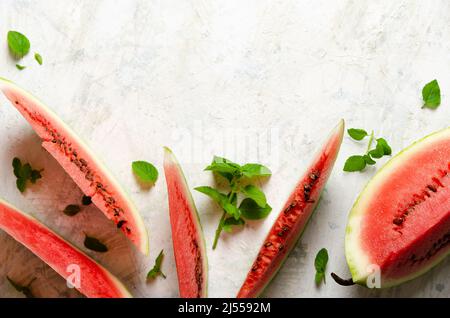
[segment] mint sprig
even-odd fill
[[[365,130],[361,129],[356,129],[352,128],[347,130],[350,137],[358,141],[363,140],[367,136],[369,136],[369,140],[366,153],[362,155],[354,155],[349,157],[345,162],[343,170],[349,172],[363,171],[367,165],[375,165],[376,163],[375,159],[379,159],[385,156],[389,156],[392,154],[392,150],[387,141],[383,138],[377,138],[375,148],[372,148],[372,145],[375,138],[373,130],[369,135]]]
[[[270,212],[272,208],[267,204],[267,200],[265,194],[260,188],[253,184],[254,178],[261,177],[266,177],[271,175],[270,169],[263,165],[255,163],[248,163],[244,165],[240,165],[222,157],[214,156],[212,163],[205,168],[206,171],[211,171],[215,174],[224,178],[227,182],[230,189],[227,193],[223,193],[219,190],[208,186],[203,186],[197,187],[194,189],[208,196],[216,202],[222,209],[223,213],[216,230],[212,248],[215,249],[222,231],[228,232],[232,232],[233,226],[241,226],[245,224],[245,219],[257,220],[266,217]]]
[[[30,181],[34,185],[38,179],[42,178],[41,173],[44,169],[38,170],[33,169],[29,163],[23,164],[19,158],[15,157],[12,162],[13,170],[14,174],[17,178],[16,183],[18,189],[22,194],[26,189],[27,181]]]
[[[153,279],[160,275],[165,279],[166,279],[166,275],[162,272],[161,267],[164,256],[164,252],[165,251],[161,250],[155,261],[154,267],[148,272],[147,276],[147,280]]]

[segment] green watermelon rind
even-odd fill
[[[106,167],[105,165],[98,155],[94,154],[91,149],[83,139],[77,134],[50,108],[33,95],[10,80],[0,77],[0,89],[2,82],[7,84],[9,88],[12,88],[18,91],[22,94],[28,97],[44,108],[47,113],[51,116],[53,120],[62,126],[82,147],[85,152],[93,159],[96,166],[103,174],[107,176],[108,181],[112,183],[114,188],[123,196],[135,220],[141,241],[138,248],[144,255],[148,255],[149,247],[148,233],[142,218],[126,190],[121,186],[117,180]]]
[[[430,134],[416,141],[401,151],[392,158],[381,168],[377,172],[369,182],[365,186],[357,198],[349,214],[345,237],[345,253],[346,259],[352,278],[355,283],[363,286],[367,286],[367,281],[368,275],[364,270],[370,265],[370,261],[366,261],[365,266],[358,265],[357,259],[363,258],[366,259],[368,258],[359,246],[351,247],[351,245],[357,244],[358,236],[354,237],[357,230],[358,224],[352,224],[356,223],[355,219],[363,215],[363,211],[360,207],[364,202],[364,196],[367,195],[370,199],[370,187],[375,187],[374,182],[378,182],[382,183],[384,175],[389,176],[389,169],[393,169],[396,164],[402,164],[402,158],[406,158],[413,151],[419,151],[422,145],[426,145],[426,142],[433,141],[436,137],[438,141],[442,135],[450,139],[450,127]],[[388,288],[398,285],[416,278],[422,275],[438,264],[450,254],[450,250],[431,262],[425,267],[420,270],[400,279],[382,282],[381,288]]]
[[[170,164],[174,164],[177,168],[177,170],[183,178],[183,185],[186,191],[185,191],[189,200],[189,204],[194,212],[196,224],[198,231],[196,233],[201,242],[199,245],[201,251],[202,257],[203,272],[204,284],[204,292],[202,296],[204,298],[206,298],[208,294],[208,261],[206,248],[206,244],[199,214],[197,209],[191,192],[189,189],[187,181],[183,171],[178,161],[170,148],[166,147],[163,147],[166,157],[169,160]]]

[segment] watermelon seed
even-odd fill
[[[433,192],[437,192],[437,191],[436,187],[432,185],[428,185],[427,188]]]
[[[313,181],[318,179],[319,175],[320,175],[318,171],[311,173],[309,177],[310,177],[311,181],[312,179]]]
[[[272,246],[273,245],[272,242],[269,241],[264,244],[264,245],[266,248]]]
[[[352,278],[347,279],[343,279],[333,272],[334,273],[331,273],[332,278],[333,278],[336,283],[342,286],[351,286],[355,284],[352,279]]]
[[[289,213],[289,211],[297,205],[297,201],[294,200],[284,211],[285,214]]]
[[[127,222],[124,220],[120,220],[117,224],[117,228],[119,228],[119,229]]]
[[[284,245],[282,244],[280,244],[278,248],[279,251],[282,251],[284,249]]]
[[[258,267],[257,265],[254,265],[251,270],[252,271],[254,272],[255,271],[259,268]]]
[[[404,221],[404,219],[400,217],[396,217],[395,219],[394,217],[393,223],[396,225],[400,226]]]

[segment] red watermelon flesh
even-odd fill
[[[381,287],[389,287],[411,279],[427,271],[450,253],[450,128],[429,136],[407,148],[388,162],[366,186],[351,211],[346,232],[346,256],[352,275],[353,281],[364,285],[374,264],[381,269]]]
[[[280,213],[264,242],[237,296],[239,298],[250,298],[258,296],[278,271],[286,258],[295,245],[302,233],[319,200],[322,191],[330,175],[339,151],[343,136],[344,130],[344,123],[342,120],[334,130],[320,151],[298,183]]]
[[[48,228],[38,221],[30,216],[20,211],[11,205],[0,199],[0,228],[6,232],[40,258],[64,278],[67,279],[72,272],[69,267],[71,265],[78,265],[80,270],[80,286],[78,290],[87,297],[96,298],[116,298],[131,297],[128,291],[118,279],[95,261]]]
[[[112,175],[108,172],[96,157],[74,132],[46,106],[24,90],[9,81],[0,78],[0,88],[5,95],[31,125],[36,132],[42,139],[42,146],[54,157],[86,195],[91,197],[95,205],[111,220],[120,228],[123,232],[144,254],[148,254],[148,236],[142,218],[134,205]]]
[[[202,298],[207,296],[207,261],[205,244],[202,230],[197,210],[185,178],[180,166],[172,152],[167,148],[165,148],[164,168],[168,192],[169,208],[170,218],[172,230],[172,236],[179,286],[180,297],[185,298]]]

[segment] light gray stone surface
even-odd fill
[[[389,140],[395,153],[422,136],[449,125],[450,107],[447,97],[450,89],[450,1],[260,1],[100,1],[96,0],[64,1],[51,0],[31,1],[1,0],[0,5],[0,76],[13,80],[43,100],[87,141],[129,192],[142,213],[150,235],[150,257],[142,257],[92,205],[73,218],[62,215],[61,210],[81,197],[81,192],[52,157],[41,148],[39,139],[18,112],[0,96],[0,196],[42,220],[75,244],[82,247],[83,231],[104,240],[112,250],[104,255],[87,252],[121,278],[136,297],[173,297],[178,295],[175,267],[172,251],[166,191],[162,167],[162,146],[170,146],[181,161],[191,187],[214,184],[210,173],[201,170],[215,154],[226,155],[239,162],[258,161],[269,165],[275,174],[263,185],[274,212],[263,222],[249,222],[243,231],[221,237],[217,250],[211,251],[213,234],[220,215],[218,208],[202,195],[194,192],[206,237],[210,270],[209,293],[211,297],[231,297],[236,294],[267,231],[293,186],[311,158],[312,153],[340,118],[345,118],[348,127],[364,127]],[[319,207],[299,243],[264,295],[268,297],[296,297],[365,296],[450,297],[450,274],[449,259],[426,275],[402,286],[383,291],[339,287],[327,276],[327,284],[317,288],[314,283],[313,261],[317,250],[325,246],[331,255],[328,270],[348,276],[343,241],[347,214],[356,196],[377,169],[372,167],[363,173],[345,174],[342,169],[346,157],[364,151],[365,145],[353,142],[346,137],[338,160]],[[21,297],[5,280],[5,274],[26,284],[34,276],[33,291],[39,296],[80,296],[67,288],[61,278],[24,248],[2,232],[0,236],[0,296]],[[44,170],[42,180],[22,194],[17,191],[11,165],[14,155]],[[18,72],[7,50],[6,35],[10,29],[21,31],[29,37],[33,48],[22,62],[28,68]],[[132,176],[130,162],[142,159],[155,163],[162,175],[154,188],[143,190]],[[443,93],[443,105],[435,111],[421,109],[421,87],[435,77],[439,80]],[[145,274],[162,248],[166,252],[163,268],[168,278],[145,283]],[[40,66],[32,59],[35,50],[43,55],[44,65]]]

